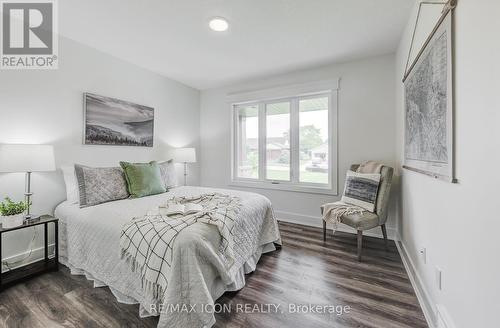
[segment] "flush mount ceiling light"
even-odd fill
[[[226,31],[228,29],[229,25],[227,20],[223,18],[219,17],[214,17],[216,18],[212,18],[209,22],[209,26],[213,31],[220,32]]]

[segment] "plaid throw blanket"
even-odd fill
[[[185,228],[197,222],[202,222],[216,226],[221,236],[221,243],[219,249],[220,254],[229,269],[234,262],[233,245],[233,231],[235,216],[239,212],[240,202],[239,198],[217,193],[199,195],[195,198],[181,197],[172,198],[166,203],[196,203],[203,206],[203,211],[185,216],[179,215],[170,217],[157,214],[132,219],[130,223],[123,226],[120,239],[121,255],[131,266],[133,271],[140,270],[144,292],[156,299],[161,300],[168,285],[173,255],[173,248],[176,237]]]

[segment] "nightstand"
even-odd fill
[[[14,231],[27,228],[34,227],[40,225],[44,225],[44,259],[38,261],[3,273],[0,272],[0,291],[17,283],[47,272],[53,271],[57,271],[59,267],[58,254],[58,219],[49,215],[43,215],[25,221],[22,225],[16,227],[4,229],[0,227],[0,261],[2,258],[2,241],[4,234]],[[53,258],[49,258],[48,251],[48,227],[49,223],[53,223],[54,227],[55,249],[55,255]]]

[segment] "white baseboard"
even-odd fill
[[[437,323],[436,328],[455,328],[456,326],[448,313],[444,307],[444,306],[443,306],[439,304],[436,305]]]
[[[8,271],[7,267],[3,264],[4,261],[11,262],[16,262],[22,260],[21,262],[10,268],[12,269],[24,266],[35,262],[40,260],[44,258],[44,246],[38,247],[33,249],[30,256],[28,257],[30,251],[29,249],[24,252],[10,256],[6,258],[2,259],[2,265],[1,264],[2,273]],[[55,244],[49,244],[49,257],[54,257],[50,255],[52,255],[54,251]]]
[[[420,276],[404,244],[398,234],[396,244],[397,248],[416,295],[425,317],[430,328],[454,328],[454,325],[451,326],[446,323],[442,324],[438,321],[438,307],[432,305],[432,301],[427,288]]]
[[[322,218],[318,216],[318,217],[288,212],[282,211],[275,211],[275,214],[278,220],[291,223],[301,224],[303,225],[323,228]],[[383,238],[383,236],[380,228],[374,228],[363,232],[364,235],[372,237]],[[386,227],[387,231],[388,239],[392,240],[396,240],[397,234],[397,230],[393,227]],[[342,232],[355,233],[355,231],[353,228],[343,224],[338,224],[337,230]]]

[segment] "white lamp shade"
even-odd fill
[[[0,172],[31,172],[54,171],[55,169],[54,151],[52,145],[14,144],[16,145],[0,145]]]
[[[179,149],[175,149],[174,156],[174,160],[179,163],[195,163],[196,161],[196,152],[195,148],[177,148]]]

